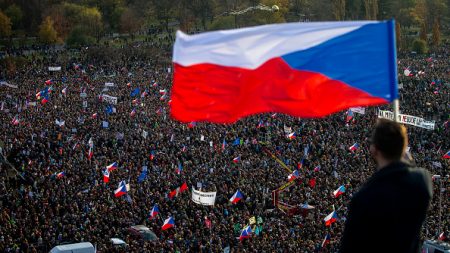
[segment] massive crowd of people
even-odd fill
[[[3,80],[18,87],[0,85],[1,121],[0,145],[2,154],[17,171],[17,176],[4,159],[0,173],[0,252],[44,252],[59,244],[88,241],[96,245],[99,252],[337,252],[351,195],[376,169],[368,151],[368,140],[379,109],[390,110],[388,106],[372,107],[348,120],[344,111],[319,119],[303,119],[272,113],[251,116],[231,125],[222,125],[205,123],[183,124],[170,118],[170,91],[172,83],[170,52],[160,49],[162,44],[146,42],[130,44],[121,49],[114,49],[106,46],[68,50],[27,50],[29,64],[13,73],[2,72]],[[421,239],[435,239],[450,226],[448,170],[449,161],[441,157],[450,149],[449,108],[449,48],[447,44],[430,55],[405,54],[398,57],[401,113],[436,121],[434,131],[408,125],[410,151],[417,165],[428,169],[434,177],[434,197],[421,235]],[[288,182],[288,171],[265,150],[270,151],[293,171],[303,159],[299,179],[279,193],[279,201],[294,206],[306,203],[315,208],[292,215],[273,205],[272,192]],[[204,191],[217,191],[215,206],[202,206],[191,201],[191,187]],[[129,232],[128,227],[140,224],[149,227],[159,238],[155,241],[141,240]],[[241,240],[237,239],[251,217],[256,217],[252,237]],[[116,198],[114,191],[123,179],[131,186],[128,195]],[[111,171],[109,183],[103,183],[103,169],[113,162],[118,162],[118,169]],[[35,95],[46,87],[53,87],[44,105]],[[330,226],[325,226],[324,219],[334,209],[340,219]],[[170,199],[169,193],[185,182],[189,189]],[[168,216],[174,217],[175,227],[163,231],[161,227]],[[229,199],[239,189],[245,197],[235,205]],[[127,248],[114,246],[109,238],[121,238],[128,244]],[[149,212],[156,203],[161,211],[155,219],[149,219]],[[119,103],[110,106],[101,94],[117,97]],[[341,185],[345,185],[347,191],[336,199],[332,193]],[[285,127],[292,129],[298,136],[291,140],[286,137]],[[144,182],[137,182],[144,166],[149,169]],[[93,140],[93,157],[88,159],[89,139]],[[348,147],[357,142],[361,147],[352,153]],[[330,235],[330,243],[321,247],[326,234]],[[61,66],[61,71],[49,71],[48,66]],[[411,72],[407,77],[403,72],[406,68]],[[105,87],[105,83],[113,83],[114,87]],[[139,95],[131,96],[138,87]],[[233,162],[234,157],[241,157],[239,162]],[[66,122],[62,127],[55,120]],[[177,174],[179,163],[183,169]],[[65,176],[56,176],[63,171]]]

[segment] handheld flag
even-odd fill
[[[115,112],[115,108],[111,105],[107,105],[105,109],[105,113],[109,115],[110,114],[114,113]]]
[[[446,159],[450,159],[450,151],[448,151],[448,152],[444,154],[443,158]]]
[[[330,234],[326,234],[326,235],[321,245],[322,248],[326,246],[326,245],[330,243],[330,242],[331,237]]]
[[[20,122],[17,116],[16,116],[12,119],[11,124],[14,125],[18,125]]]
[[[96,119],[98,115],[99,114],[96,113],[92,114],[92,119]]]
[[[63,171],[58,173],[57,172],[56,176],[59,180],[60,179],[64,177],[65,176],[65,172]]]
[[[334,211],[328,215],[324,218],[325,224],[325,226],[330,226],[330,225],[338,220],[338,217],[335,211]]]
[[[349,150],[352,152],[356,151],[359,147],[359,144],[358,143],[354,143],[353,145],[349,147]]]
[[[263,120],[259,120],[259,122],[257,126],[257,128],[261,128],[265,126]]]
[[[353,111],[349,109],[346,113],[346,122],[348,123],[353,119],[354,115]]]
[[[162,230],[166,230],[175,226],[174,219],[172,217],[170,217],[168,218],[164,221],[163,227],[162,225]]]
[[[139,88],[135,88],[131,93],[130,96],[133,97],[134,97],[140,94],[140,89]]]
[[[250,226],[246,226],[241,232],[239,239],[240,240],[242,241],[243,239],[248,238],[251,236],[252,231]]]
[[[136,112],[136,110],[134,109],[130,112],[130,116],[133,117],[135,116]]]
[[[304,159],[303,157],[300,162],[297,163],[297,170],[300,170],[302,168]]]
[[[205,216],[204,223],[205,221],[205,226],[209,229],[211,229],[212,225],[212,223],[210,219],[207,219],[209,218]]]
[[[88,153],[88,160],[91,160],[93,156],[93,147],[90,147]]]
[[[180,175],[182,171],[183,167],[181,163],[180,164],[179,162],[176,170],[176,174]]]
[[[225,138],[222,143],[222,151],[224,151],[226,147],[227,144]]]
[[[88,142],[88,146],[91,147],[95,146],[94,145],[94,143],[92,138],[93,137],[89,138]]]
[[[67,93],[67,87],[63,88],[61,92],[62,92],[63,95],[66,95]]]
[[[346,189],[344,185],[342,185],[337,188],[339,189],[336,189],[333,193],[334,197],[336,198],[345,193]]]
[[[235,194],[230,198],[230,202],[233,204],[234,204],[238,203],[242,198],[243,200],[243,196],[242,194],[238,189]]]
[[[117,162],[115,162],[111,164],[106,167],[109,172],[110,172],[118,168]]]
[[[154,160],[154,159],[156,155],[155,151],[153,150],[151,150],[150,155],[150,160]]]
[[[81,145],[77,142],[73,145],[72,150],[75,150]]]
[[[319,165],[314,168],[314,172],[319,172],[321,168],[321,166]]]
[[[299,177],[299,173],[298,170],[294,170],[288,177],[288,180],[289,182],[294,180],[298,178]]]
[[[180,190],[180,194],[181,193],[185,191],[188,190],[188,187],[186,182],[184,182],[181,186],[179,192]]]
[[[146,179],[148,171],[147,166],[143,166],[142,169],[141,173],[138,178],[137,180],[139,184],[140,183],[141,183]]]
[[[160,212],[158,206],[157,207],[156,203],[150,212],[149,219],[152,219],[156,217]]]
[[[220,123],[232,123],[243,117],[254,114],[273,111],[303,118],[320,117],[355,106],[366,106],[389,103],[398,98],[397,83],[397,67],[395,37],[395,22],[391,21],[314,22],[265,25],[232,30],[208,32],[189,36],[178,30],[173,50],[174,80],[172,91],[172,116],[181,122],[204,121]],[[246,80],[239,83],[235,80]]]
[[[300,204],[299,208],[300,206],[300,208],[310,210],[315,208],[315,207],[310,205],[306,203],[304,204]]]
[[[314,188],[316,184],[316,178],[311,178],[309,181],[309,186],[312,188]]]
[[[178,196],[178,194],[183,192],[189,189],[188,188],[186,181],[185,183],[184,183],[179,187],[178,187],[174,190],[170,192],[168,196],[169,196],[170,200],[171,199],[176,196]]]
[[[109,181],[110,174],[108,170],[106,169],[102,171],[103,175],[103,181],[104,183],[108,183]]]
[[[119,184],[119,187],[115,190],[114,195],[115,193],[115,197],[120,197],[127,194],[127,189],[125,181],[121,181]]]
[[[447,233],[443,232],[439,235],[438,240],[440,241],[442,241],[446,240],[446,234]]]
[[[47,97],[45,97],[41,100],[41,104],[44,105],[49,101],[48,95]]]
[[[289,139],[292,140],[296,138],[296,134],[297,133],[293,132],[287,135],[288,140]]]
[[[168,196],[170,199],[171,199],[176,196],[177,196],[179,192],[179,188],[176,188],[176,189],[170,192]]]
[[[238,157],[233,158],[233,163],[237,163],[240,162],[241,159],[239,155]]]

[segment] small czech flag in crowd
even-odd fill
[[[162,230],[166,230],[175,226],[174,219],[172,217],[170,217],[168,218],[164,221],[163,227],[162,225]]]
[[[119,187],[115,190],[114,194],[115,192],[115,197],[120,197],[127,194],[127,187],[125,181],[121,181],[119,184]]]
[[[359,147],[359,144],[358,143],[354,143],[353,145],[349,147],[349,150],[352,152],[356,151]]]
[[[160,212],[158,206],[155,204],[150,213],[149,218],[150,219],[152,219],[156,217],[159,213]]]
[[[230,201],[232,204],[236,204],[238,202],[242,199],[243,199],[243,195],[242,194],[238,189],[235,194],[231,197]]]
[[[130,112],[130,116],[133,117],[135,116],[136,112],[136,110],[134,109]]]
[[[296,138],[296,133],[294,132],[287,135],[288,140],[289,139],[292,140]]]
[[[334,197],[336,198],[345,193],[346,189],[344,185],[341,185],[340,187],[333,192]]]
[[[242,231],[240,235],[239,240],[241,240],[241,241],[246,238],[249,238],[251,235],[252,231],[250,226],[246,226]]]
[[[104,183],[108,183],[109,181],[110,174],[107,168],[106,170],[102,171],[103,173],[103,181]]]
[[[298,170],[294,170],[288,177],[289,182],[294,180],[298,178],[299,177],[299,173]]]
[[[57,172],[56,176],[59,180],[60,179],[64,177],[65,176],[65,172],[63,171],[58,173]]]
[[[106,167],[109,172],[114,170],[118,168],[117,162],[115,162],[111,164]]]
[[[443,158],[446,159],[450,159],[450,151],[449,151],[445,154],[444,154]]]
[[[324,218],[325,224],[325,226],[330,226],[330,225],[338,220],[338,217],[335,211],[334,211],[328,215]]]

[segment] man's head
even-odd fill
[[[405,127],[399,123],[384,119],[379,119],[376,124],[374,130],[372,134],[371,141],[370,151],[372,155],[379,165],[382,161],[386,162],[399,161],[403,156],[405,151],[408,144],[407,132]]]

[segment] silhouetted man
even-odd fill
[[[400,253],[419,252],[419,235],[432,195],[432,184],[429,172],[423,169],[414,167],[402,161],[408,141],[405,127],[395,122],[383,119],[379,119],[373,132],[371,140],[370,151],[377,164],[377,170],[372,176],[352,198],[342,240],[340,253],[359,252],[391,252]]]

